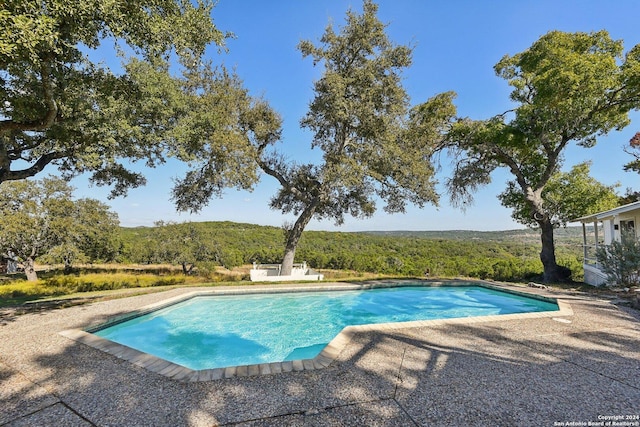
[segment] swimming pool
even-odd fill
[[[311,359],[317,356],[329,342],[346,326],[421,320],[444,319],[518,313],[545,312],[558,310],[558,305],[553,302],[468,284],[459,284],[455,286],[406,286],[361,290],[232,295],[198,296],[165,308],[95,331],[98,336],[194,370],[221,368],[231,366],[254,365],[292,360]]]

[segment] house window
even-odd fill
[[[629,236],[633,238],[635,238],[635,224],[634,220],[621,220],[620,223],[620,227],[621,237],[624,238],[625,236]]]
[[[635,227],[634,220],[621,220],[620,223],[620,227],[622,231],[622,232],[633,231],[635,230]]]

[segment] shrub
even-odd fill
[[[614,241],[611,245],[603,247],[599,247],[596,252],[596,257],[601,269],[607,276],[610,282],[620,285],[627,285],[629,286],[640,285],[640,239],[633,234],[629,232],[622,235],[621,241]]]

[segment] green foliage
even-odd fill
[[[203,0],[197,2],[178,0],[137,0],[121,1],[99,0],[49,0],[35,1],[5,0],[0,15],[0,83],[0,117],[0,182],[23,179],[37,175],[48,165],[54,164],[67,177],[82,173],[91,173],[91,180],[98,184],[113,185],[113,195],[123,194],[130,187],[144,184],[144,177],[127,169],[127,161],[143,160],[151,167],[169,154],[166,146],[172,126],[184,116],[185,92],[182,81],[170,75],[171,60],[177,59],[184,68],[198,64],[207,45],[212,42],[222,45],[226,36],[217,29],[211,21],[212,1]],[[115,74],[104,64],[92,62],[86,51],[110,46],[118,53],[129,52],[135,55],[124,64],[124,74]]]
[[[621,241],[614,241],[608,246],[601,246],[596,249],[596,257],[601,269],[607,276],[609,281],[619,285],[634,286],[640,285],[640,238],[636,237],[633,231],[622,234]]]
[[[619,196],[618,201],[618,205],[620,206],[640,201],[640,191],[635,191],[631,188],[627,187],[625,191],[625,195]]]
[[[500,167],[507,168],[514,176],[501,198],[503,205],[514,208],[514,218],[526,223],[535,223],[541,230],[542,243],[541,260],[544,264],[546,281],[561,281],[556,262],[553,241],[553,222],[563,223],[574,211],[593,211],[597,206],[586,206],[581,199],[583,190],[589,190],[579,166],[563,178],[557,175],[562,166],[564,149],[572,142],[587,148],[595,145],[597,137],[622,128],[629,124],[629,112],[640,108],[640,45],[634,47],[624,56],[622,42],[613,40],[606,31],[590,33],[568,33],[552,31],[543,36],[524,52],[512,56],[506,55],[495,67],[495,72],[512,86],[511,98],[516,104],[515,109],[486,120],[460,119],[453,127],[442,147],[451,150],[456,165],[453,175],[447,182],[453,203],[463,206],[471,202],[475,189],[491,182],[491,172]],[[578,179],[575,186],[569,185],[574,178]],[[559,190],[565,191],[562,199]]]
[[[490,182],[490,173],[498,167],[508,167],[514,175],[514,186],[529,200],[534,192],[543,190],[551,176],[558,170],[562,160],[561,153],[571,140],[587,148],[595,143],[596,137],[621,128],[629,123],[628,112],[640,106],[639,59],[640,46],[635,47],[623,58],[621,41],[612,41],[605,31],[594,33],[567,33],[552,31],[542,37],[523,53],[504,57],[495,67],[497,74],[506,79],[513,88],[510,98],[517,103],[512,115],[502,114],[485,121],[460,120],[449,135],[449,147],[461,156],[461,162],[449,184],[454,199],[463,203],[469,201],[471,194],[465,191],[474,183],[481,185]]]
[[[185,284],[184,276],[144,274],[113,273],[111,274],[84,274],[79,276],[71,275],[57,275],[36,281],[15,281],[9,284],[0,285],[0,299],[6,299],[29,298],[66,295],[74,293],[144,287],[178,285]]]
[[[306,231],[300,241],[297,255],[315,269],[335,269],[384,274],[422,277],[428,271],[431,276],[457,277],[462,276],[511,281],[530,280],[540,275],[542,268],[536,248],[539,243],[539,237],[527,230],[508,232],[404,232],[349,233],[314,231]],[[207,258],[195,262],[199,274],[206,275],[215,273],[215,265],[235,266],[225,264],[225,254],[233,254],[234,264],[269,263],[279,263],[282,258],[282,230],[278,228],[227,222],[205,222],[190,224],[203,241],[212,246]],[[121,228],[124,247],[130,249],[126,254],[128,262],[143,263],[171,262],[169,259],[155,258],[151,260],[144,249],[155,246],[152,240],[158,229],[154,227]],[[577,272],[582,270],[581,249],[581,230],[569,228],[559,231],[559,263]],[[573,280],[580,280],[579,275],[575,275]]]
[[[194,250],[192,262],[198,265],[205,263],[211,263],[229,268],[255,261],[265,263],[276,263],[282,256],[281,242],[282,232],[278,227],[262,227],[246,224],[239,224],[228,222],[217,223],[199,222],[180,224],[162,224],[163,230],[153,227],[121,228],[124,251],[123,255],[126,261],[135,263],[148,264],[167,263],[180,264],[172,254],[166,251],[157,250],[163,245],[168,247],[161,240],[173,241],[176,246],[179,244],[178,240],[191,235],[199,248],[197,257]],[[189,250],[181,248],[175,248],[176,253]]]
[[[195,262],[205,259],[208,249],[205,244],[202,235],[197,233],[194,227],[189,224],[166,224],[162,222],[157,222],[155,232],[150,241],[146,242],[146,246],[153,251],[153,255],[157,261],[181,265],[184,274],[189,274],[192,270]]]
[[[617,186],[607,186],[589,177],[590,163],[586,162],[572,167],[569,172],[557,172],[550,177],[542,192],[542,197],[545,211],[550,220],[556,227],[563,226],[574,219],[594,213],[611,209],[618,206],[618,197],[614,190]],[[513,209],[512,217],[518,222],[531,227],[536,227],[537,223],[533,210],[520,190],[512,182],[499,197],[503,205]]]
[[[635,159],[624,166],[624,170],[629,171],[634,171],[640,174],[640,132],[637,132],[632,138],[629,142],[629,146],[625,148],[625,152],[626,152],[635,158]]]
[[[183,84],[187,93],[180,115],[181,119],[168,135],[171,155],[189,164],[189,170],[184,177],[178,179],[172,193],[172,198],[179,210],[196,212],[206,205],[213,196],[220,196],[225,188],[251,189],[258,179],[256,159],[256,149],[252,142],[257,139],[275,140],[279,138],[280,119],[264,102],[251,98],[237,75],[228,73],[224,68],[213,69],[209,63],[198,67],[191,67],[185,75]]]
[[[118,39],[149,57],[170,53],[173,47],[180,55],[202,53],[209,42],[222,43],[225,36],[215,29],[209,18],[212,7],[212,2],[198,2],[197,6],[192,3],[172,0],[112,2],[100,0],[71,1],[67,0],[27,1],[8,0],[4,2],[0,21],[5,29],[0,40],[0,65],[12,61],[42,61],[44,52],[67,58],[75,58],[78,54],[79,43],[95,49],[108,37]]]
[[[86,263],[90,261],[90,258],[85,255],[78,247],[71,243],[62,243],[52,248],[45,254],[39,258],[39,262],[50,264],[55,264],[61,262],[65,264],[66,269],[71,269],[74,263]]]
[[[35,280],[36,276],[33,264],[36,259],[45,256],[49,262],[64,262],[67,267],[80,260],[112,259],[116,251],[118,222],[117,215],[109,211],[108,206],[96,200],[90,199],[72,200],[72,188],[61,178],[47,178],[39,181],[24,180],[0,183],[0,253],[7,257],[16,258],[25,265],[25,271],[31,280]]]

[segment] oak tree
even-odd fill
[[[119,225],[117,215],[109,211],[108,207],[99,201],[91,199],[74,200],[72,197],[73,189],[67,182],[59,178],[47,178],[37,181],[22,180],[0,183],[0,255],[18,260],[23,266],[28,280],[37,280],[35,261],[45,255],[63,260],[68,269],[78,256],[89,256],[99,253],[104,254],[106,244],[110,242]]]
[[[285,227],[285,247],[281,274],[290,275],[297,246],[304,230],[312,218],[333,220],[337,225],[342,224],[346,215],[362,218],[374,214],[377,200],[384,200],[386,212],[403,212],[408,202],[420,206],[438,201],[433,178],[434,172],[430,159],[432,149],[441,138],[455,114],[451,93],[440,94],[420,105],[410,108],[409,98],[401,83],[401,71],[411,64],[411,47],[392,44],[385,32],[385,25],[377,19],[377,4],[365,0],[361,16],[349,10],[345,26],[337,32],[329,25],[317,46],[306,40],[297,46],[304,57],[312,57],[314,65],[324,64],[324,75],[314,84],[315,96],[300,124],[312,133],[311,148],[320,150],[322,156],[319,162],[301,164],[290,160],[273,146],[281,139],[282,119],[265,100],[251,97],[237,77],[222,71],[197,70],[198,92],[204,94],[192,107],[195,116],[214,122],[219,110],[229,111],[239,121],[220,128],[212,126],[206,134],[195,137],[184,154],[193,158],[193,167],[176,187],[172,196],[179,210],[197,211],[226,186],[251,188],[259,170],[276,179],[281,187],[272,199],[269,207],[298,216],[294,223]],[[237,173],[226,178],[228,158],[238,162]],[[228,140],[229,151],[211,150],[211,143]],[[221,97],[213,88],[220,84],[227,88],[228,97]],[[253,161],[253,172],[245,161],[248,154]],[[240,144],[238,136],[244,138],[245,145]]]
[[[318,163],[299,164],[283,160],[284,156],[268,148],[272,141],[257,141],[258,164],[265,173],[277,179],[282,188],[271,200],[271,207],[297,216],[296,222],[287,227],[282,275],[290,274],[297,246],[303,231],[312,218],[333,220],[337,225],[342,224],[346,215],[361,218],[370,217],[376,210],[376,201],[385,201],[384,211],[391,213],[403,212],[409,202],[421,207],[427,203],[437,203],[438,197],[434,189],[434,171],[430,160],[431,150],[455,113],[451,101],[453,93],[442,94],[417,107],[410,108],[409,98],[402,84],[402,70],[411,65],[411,47],[392,44],[385,32],[385,25],[376,17],[378,6],[370,1],[364,1],[362,14],[348,11],[345,25],[337,33],[331,26],[327,27],[318,45],[303,40],[298,47],[304,57],[311,57],[314,65],[324,64],[324,74],[314,84],[315,96],[300,124],[312,134],[311,147],[322,151],[322,160]]]
[[[207,237],[191,223],[184,223],[180,224],[169,222],[164,222],[160,221],[155,223],[155,227],[151,242],[146,243],[153,246],[152,250],[156,258],[156,262],[163,263],[177,264],[181,266],[184,275],[188,275],[192,273],[197,262],[208,261],[211,255],[213,242],[207,241]]]
[[[213,2],[209,0],[140,0],[118,1],[96,0],[6,0],[0,10],[0,161],[0,182],[19,180],[35,176],[52,164],[66,178],[82,173],[89,173],[94,184],[113,185],[113,195],[122,194],[128,188],[144,184],[144,176],[130,168],[129,162],[142,161],[151,166],[163,161],[169,150],[166,134],[184,111],[180,83],[173,80],[169,70],[176,60],[185,67],[198,63],[206,46],[212,42],[222,47],[226,36],[215,27],[211,19]],[[105,64],[92,61],[92,50],[111,46],[124,57],[128,56],[122,71],[114,72]]]
[[[568,33],[553,31],[543,36],[525,51],[512,56],[506,55],[495,67],[495,72],[512,86],[511,99],[516,105],[513,109],[485,120],[460,119],[453,127],[443,148],[448,148],[453,155],[455,168],[447,184],[454,204],[463,205],[472,202],[474,190],[491,182],[491,173],[498,168],[506,168],[513,176],[501,198],[504,205],[515,208],[514,217],[540,229],[542,247],[540,258],[544,267],[544,281],[551,282],[562,280],[563,276],[556,262],[554,239],[555,214],[552,201],[547,199],[545,191],[551,180],[564,163],[564,150],[572,143],[587,148],[595,145],[597,137],[625,127],[630,121],[628,113],[640,107],[640,44],[624,54],[622,41],[612,40],[606,31],[590,33]],[[566,197],[576,189],[568,186]]]

